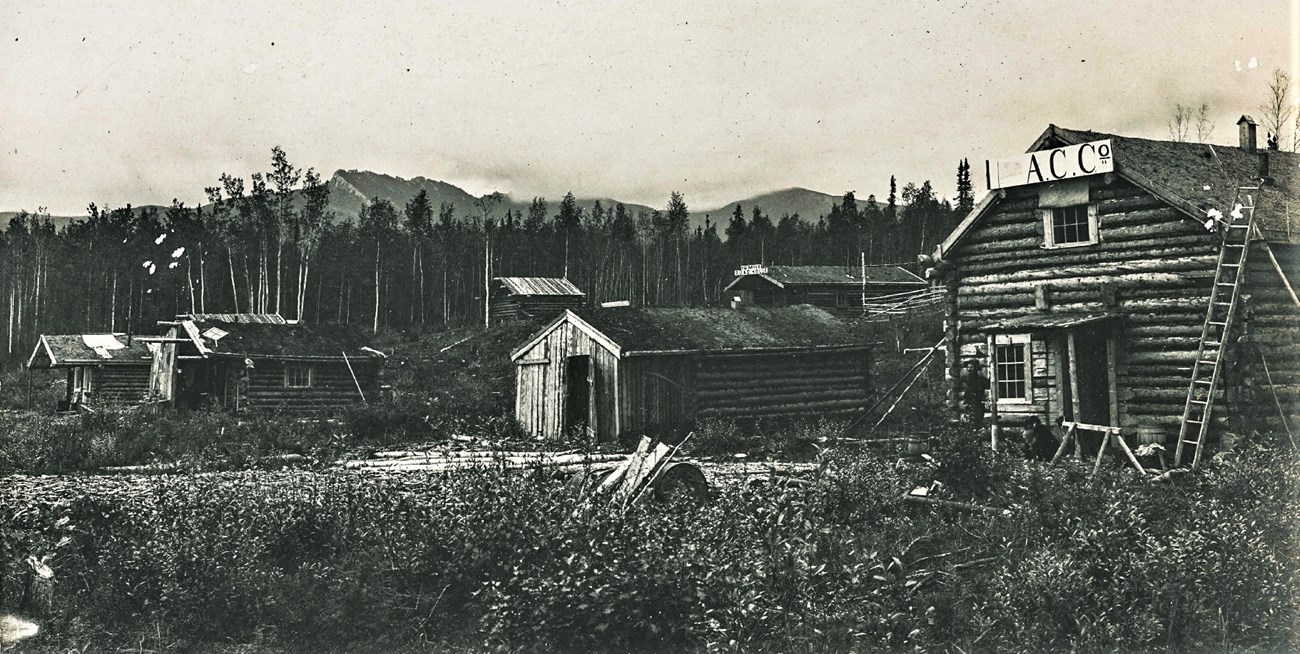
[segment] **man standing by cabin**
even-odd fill
[[[966,360],[963,368],[961,401],[964,420],[977,428],[982,428],[985,411],[985,394],[989,387],[989,380],[981,373],[979,364],[975,359]]]

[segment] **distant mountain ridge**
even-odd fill
[[[739,205],[747,221],[751,220],[753,209],[757,206],[775,224],[785,215],[798,216],[806,222],[815,223],[830,212],[831,207],[839,201],[840,197],[799,187],[792,187],[785,189],[758,195],[750,198],[729,203],[718,208],[692,212],[692,222],[702,223],[706,215],[711,222],[719,225],[720,234],[730,221],[735,209]],[[865,198],[858,198],[859,205],[865,202]]]
[[[355,220],[364,204],[377,197],[388,200],[400,211],[408,201],[422,190],[426,192],[435,211],[444,202],[454,204],[458,218],[475,220],[475,196],[453,184],[420,176],[409,179],[370,171],[339,169],[327,182],[331,190],[329,209],[338,221]],[[747,221],[751,219],[754,207],[759,207],[775,224],[784,214],[797,215],[807,222],[815,222],[828,213],[840,197],[803,188],[793,187],[751,197],[709,209],[691,208],[691,227],[703,227],[706,219],[717,226],[720,234],[726,227],[736,206],[740,205]],[[499,214],[506,210],[526,213],[533,197],[517,197],[506,194],[495,213]],[[597,200],[608,211],[612,211],[620,201],[610,198],[577,198],[578,206],[589,213]],[[61,230],[74,220],[84,220],[83,216],[50,216],[55,226]],[[556,215],[562,197],[546,197],[548,216]],[[641,204],[621,202],[632,214],[655,209]],[[0,212],[0,226],[6,226],[19,212]],[[153,207],[161,213],[167,208]],[[865,203],[865,197],[860,197],[859,203]]]

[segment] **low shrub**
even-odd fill
[[[544,470],[368,477],[342,472],[247,472],[140,479],[88,478],[0,485],[0,515],[11,572],[26,553],[53,553],[58,583],[53,613],[42,618],[53,645],[70,647],[136,644],[146,629],[164,643],[256,643],[290,650],[439,648],[514,651],[1152,651],[1283,651],[1296,645],[1300,463],[1294,454],[1263,451],[1211,466],[1177,486],[1142,483],[1130,471],[1105,469],[1090,483],[1076,472],[963,449],[957,434],[934,454],[937,466],[864,452],[823,453],[816,471],[799,480],[725,485],[706,503],[671,508],[639,503],[627,510],[584,501],[569,480]],[[898,501],[903,492],[937,477],[948,497],[1011,509],[1004,515]],[[944,460],[961,462],[972,482],[961,482],[958,470]],[[4,588],[20,587],[11,573]]]

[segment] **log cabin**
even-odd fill
[[[582,307],[585,302],[585,295],[576,285],[564,278],[526,277],[495,277],[493,281],[490,294],[489,320],[492,325],[509,320],[549,320],[566,309]]]
[[[1035,416],[1049,426],[1059,419],[1116,428],[1128,442],[1159,442],[1182,457],[1185,444],[1200,458],[1201,449],[1224,433],[1296,429],[1300,399],[1300,269],[1300,154],[1257,149],[1255,122],[1241,118],[1238,147],[1152,140],[1049,126],[1017,160],[988,163],[989,193],[925,261],[947,290],[945,329],[950,344],[947,359],[950,408],[960,406],[963,361],[976,361],[989,381],[988,411],[996,423],[1014,423]]]
[[[375,400],[380,388],[380,372],[386,359],[382,353],[366,346],[368,333],[349,325],[308,325],[288,322],[274,314],[192,314],[159,323],[167,328],[165,336],[149,339],[157,342],[150,372],[150,392],[154,399],[181,408],[221,407],[238,412],[254,410],[298,414],[320,414],[339,407]]]
[[[107,404],[140,404],[145,400],[149,386],[149,372],[153,355],[148,344],[124,333],[103,333],[72,335],[42,335],[26,365],[28,369],[62,369],[66,371],[66,390],[64,399],[59,402],[59,409],[64,411]]]
[[[742,419],[794,415],[839,415],[863,410],[868,397],[868,347],[853,325],[818,307],[800,306],[781,308],[660,308],[628,307],[567,310],[519,346],[510,356],[516,367],[516,417],[527,432],[544,439],[576,438],[606,442],[624,441],[644,433],[666,434],[706,418]]]
[[[897,265],[845,266],[779,266],[747,265],[735,271],[735,277],[723,290],[731,299],[732,306],[780,307],[807,304],[829,309],[859,313],[868,299],[927,289],[927,281]]]

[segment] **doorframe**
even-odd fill
[[[1119,427],[1119,420],[1117,370],[1118,356],[1118,340],[1113,333],[1108,333],[1104,338],[1106,350],[1108,412],[1109,426]],[[1067,333],[1067,350],[1071,416],[1075,422],[1080,420],[1081,411],[1078,381],[1077,353],[1076,342],[1077,330],[1071,328]]]

